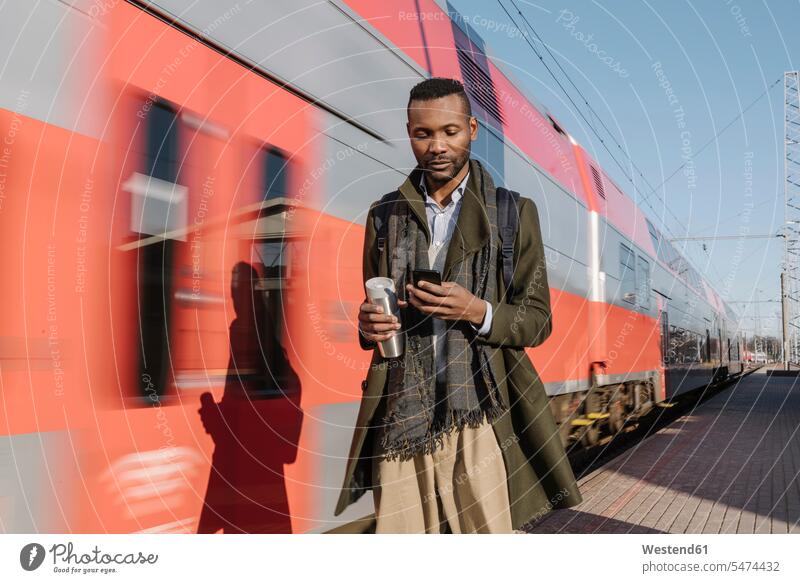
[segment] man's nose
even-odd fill
[[[435,139],[432,139],[429,146],[429,151],[436,154],[443,153],[447,151],[447,147],[444,141]]]

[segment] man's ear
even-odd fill
[[[477,119],[472,115],[469,120],[470,134],[470,140],[474,142],[477,138],[478,126]]]
[[[410,122],[407,122],[406,124],[407,134],[410,138],[411,135],[410,130]]]

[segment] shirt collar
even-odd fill
[[[461,198],[466,187],[467,181],[470,175],[469,169],[464,178],[454,190],[451,195],[451,203],[457,203]],[[438,203],[428,196],[427,191],[427,186],[424,171],[421,176],[419,185],[426,203],[435,205],[437,208],[441,208]]]

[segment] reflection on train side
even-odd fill
[[[125,504],[128,517],[158,531],[235,532],[289,532],[293,530],[284,468],[295,462],[304,413],[301,409],[301,381],[287,354],[288,332],[287,313],[293,303],[292,290],[303,273],[305,247],[300,236],[286,236],[290,220],[292,167],[287,155],[276,146],[230,135],[222,126],[209,133],[202,119],[163,99],[149,97],[143,124],[133,129],[133,162],[123,165],[121,188],[130,198],[130,216],[122,226],[121,265],[129,267],[135,278],[127,277],[127,290],[117,297],[117,309],[137,334],[123,356],[134,360],[127,370],[134,391],[127,398],[128,406],[165,417],[166,406],[173,407],[161,430],[167,446],[161,450],[121,454],[111,465],[105,477],[119,475],[117,501]],[[170,520],[153,527],[153,515],[171,513]],[[186,460],[191,460],[192,472],[183,472]],[[208,449],[204,433],[210,436],[214,448]],[[142,483],[155,475],[155,483]]]
[[[199,411],[204,427],[214,440],[215,447],[205,501],[198,528],[198,533],[212,533],[222,529],[226,532],[291,532],[290,515],[283,474],[283,465],[294,461],[298,436],[303,416],[299,405],[300,383],[286,356],[277,333],[277,314],[269,307],[280,306],[280,286],[263,293],[257,290],[260,274],[254,266],[245,262],[238,262],[233,269],[231,294],[236,316],[230,327],[230,357],[223,398],[216,404],[210,392],[201,394],[202,407]],[[255,406],[252,399],[279,396],[286,398],[267,411]],[[282,409],[280,417],[270,415],[272,422],[268,424],[262,413],[274,413],[276,408]]]

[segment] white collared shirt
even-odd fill
[[[448,246],[456,225],[468,179],[470,175],[469,171],[452,193],[449,203],[445,207],[441,207],[436,201],[427,194],[427,186],[423,172],[419,185],[424,197],[427,219],[431,238],[428,253],[430,269],[438,271],[444,276],[443,270]],[[443,381],[446,364],[443,350],[447,321],[433,317],[434,349],[434,358],[436,365],[437,380]],[[492,304],[484,299],[486,306],[486,311],[483,323],[480,328],[471,324],[478,334],[485,335],[490,331],[492,319]]]
[[[431,240],[428,252],[430,268],[442,273],[446,256],[446,250],[456,226],[457,220],[470,171],[451,194],[451,201],[443,208],[433,199],[427,195],[427,187],[423,174],[419,185],[423,195]],[[437,372],[437,380],[444,380],[444,369],[446,365],[442,348],[446,329],[446,321],[438,318],[433,318],[433,326],[434,340],[433,344],[434,356]],[[492,316],[492,304],[484,299],[486,306],[486,311],[483,323],[479,328],[470,323],[479,335],[485,335],[491,330]]]

